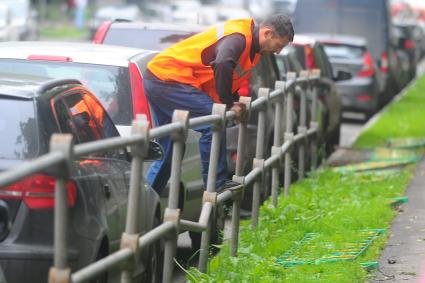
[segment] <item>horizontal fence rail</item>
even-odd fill
[[[309,162],[311,171],[317,167],[318,131],[317,113],[318,101],[317,87],[320,79],[320,70],[302,71],[297,78],[295,73],[288,73],[285,82],[278,80],[273,91],[262,87],[255,102],[248,97],[240,97],[240,102],[246,105],[248,115],[238,120],[239,126],[236,167],[233,180],[240,185],[217,194],[215,186],[220,148],[220,139],[227,121],[235,121],[234,111],[226,111],[225,105],[215,103],[211,115],[189,119],[189,112],[176,109],[171,123],[151,130],[145,116],[138,115],[132,126],[132,135],[128,137],[117,137],[73,146],[71,134],[56,134],[52,136],[49,153],[10,170],[0,173],[0,187],[7,186],[25,177],[42,171],[47,172],[56,178],[54,237],[54,266],[50,269],[48,281],[52,283],[87,282],[114,267],[121,268],[121,282],[132,282],[132,274],[137,265],[141,250],[161,239],[165,242],[163,274],[163,282],[171,282],[174,265],[178,234],[183,231],[202,232],[199,265],[200,272],[206,272],[212,225],[218,208],[228,201],[232,201],[231,247],[230,252],[232,256],[237,256],[241,204],[246,186],[253,185],[252,218],[252,229],[258,225],[260,197],[262,191],[269,192],[269,184],[273,205],[277,207],[280,176],[284,175],[284,195],[288,194],[291,181],[291,169],[292,159],[297,145],[299,179],[303,179]],[[132,159],[126,223],[119,250],[73,273],[68,266],[67,253],[67,196],[65,184],[70,175],[71,162],[77,158],[114,149],[119,149],[131,147]],[[182,159],[188,130],[205,125],[212,126],[213,133],[207,183],[202,202],[202,208],[198,222],[181,219],[181,212],[178,206]],[[137,219],[140,209],[145,206],[140,200],[145,201],[144,191],[143,164],[148,152],[149,140],[170,135],[173,146],[169,196],[162,223],[141,236],[137,228]],[[252,161],[252,170],[245,174],[243,160],[247,142],[247,127],[250,117],[254,112],[258,113],[255,157]],[[273,143],[267,159],[265,145],[266,113],[274,108],[274,131]],[[299,105],[297,132],[294,132],[294,95],[298,95]],[[312,160],[305,159],[309,151]]]

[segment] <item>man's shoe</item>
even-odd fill
[[[227,190],[237,190],[243,187],[243,184],[241,184],[237,182],[230,180],[226,180],[224,184],[216,190],[219,194],[220,193]]]

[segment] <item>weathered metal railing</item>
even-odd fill
[[[217,194],[215,187],[221,135],[227,120],[235,120],[235,113],[231,111],[226,112],[224,105],[215,104],[211,115],[189,119],[187,111],[175,110],[172,123],[150,130],[145,117],[139,117],[134,121],[131,137],[119,137],[73,146],[71,135],[53,135],[51,141],[51,149],[49,153],[12,170],[0,173],[0,186],[6,186],[26,176],[47,170],[56,178],[54,246],[54,264],[49,273],[49,283],[70,282],[76,283],[89,281],[113,267],[119,266],[122,271],[121,282],[131,282],[131,276],[140,255],[140,250],[149,246],[162,237],[165,241],[163,282],[171,282],[172,278],[178,235],[181,231],[189,230],[202,233],[199,268],[202,273],[206,271],[210,241],[211,227],[217,206],[228,200],[233,200],[231,239],[231,255],[235,257],[237,253],[240,215],[240,207],[246,185],[253,184],[252,228],[256,227],[258,222],[261,186],[264,182],[265,172],[271,169],[271,193],[273,205],[277,206],[279,183],[279,176],[284,168],[284,194],[288,194],[291,175],[291,149],[298,143],[298,169],[300,179],[304,177],[306,162],[306,151],[310,150],[312,170],[316,167],[317,161],[316,153],[317,147],[315,136],[318,131],[317,116],[317,83],[320,77],[320,72],[302,72],[297,79],[295,73],[288,73],[286,82],[277,82],[274,92],[263,88],[259,90],[258,99],[252,102],[249,97],[241,97],[239,101],[246,105],[249,114],[258,111],[258,124],[255,157],[253,161],[253,169],[244,176],[243,167],[244,150],[247,143],[247,126],[249,115],[240,121],[235,175],[232,179],[241,185]],[[113,149],[125,148],[131,146],[132,162],[126,226],[121,241],[121,249],[73,273],[68,267],[67,256],[67,197],[65,183],[69,176],[72,159]],[[138,210],[145,206],[139,202],[139,195],[144,193],[142,173],[144,159],[147,153],[149,139],[158,138],[171,135],[173,143],[172,164],[168,205],[164,213],[163,223],[141,236],[137,230],[137,220]],[[181,219],[178,204],[182,157],[188,129],[194,128],[203,125],[213,126],[213,134],[206,191],[204,193],[201,213],[198,222]],[[270,103],[274,105],[275,114],[274,125],[274,139],[270,157],[264,159],[264,142],[266,122],[266,112]],[[293,95],[297,88],[301,91],[299,122],[297,133],[293,133]],[[310,113],[310,125],[307,129],[307,94],[311,94]],[[142,201],[147,199],[142,195]]]

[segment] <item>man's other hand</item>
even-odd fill
[[[235,116],[236,121],[240,122],[241,121],[245,118],[247,114],[246,105],[242,103],[238,102],[234,102],[234,103],[231,109],[230,110],[235,112],[236,115]]]

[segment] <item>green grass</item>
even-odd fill
[[[318,232],[322,235],[321,239],[325,242],[332,242],[337,246],[351,241],[356,238],[356,232],[363,229],[387,228],[395,213],[388,204],[388,198],[402,195],[411,175],[408,169],[390,178],[370,176],[341,175],[327,170],[315,173],[303,182],[295,184],[291,187],[291,195],[287,198],[280,197],[277,209],[273,208],[269,201],[263,205],[260,212],[260,224],[256,230],[251,230],[249,221],[242,222],[241,227],[239,252],[237,258],[228,257],[228,245],[224,246],[220,254],[210,262],[208,275],[200,274],[192,269],[192,282],[237,282],[309,282],[320,279],[324,282],[360,282],[365,281],[367,274],[358,263],[376,260],[385,242],[385,236],[379,237],[367,253],[354,262],[332,263],[285,268],[275,263],[276,259],[284,254],[294,243],[302,238],[305,233]],[[325,251],[319,247],[314,252],[319,256]]]
[[[40,30],[40,34],[43,38],[54,39],[73,39],[77,40],[79,39],[84,40],[88,39],[89,35],[89,30],[87,29],[79,30],[72,26],[57,26],[55,27],[47,27],[43,28]]]
[[[396,103],[391,105],[383,114],[378,121],[369,128],[358,138],[354,145],[356,147],[373,147],[384,144],[389,137],[397,138],[398,137],[425,137],[425,129],[424,125],[425,117],[425,113],[424,109],[425,103],[425,76],[423,76],[410,88],[407,95],[403,96],[401,100]]]
[[[317,265],[308,265],[285,268],[275,263],[276,259],[281,256],[293,246],[295,242],[301,240],[305,233],[320,232],[323,242],[331,242],[337,246],[351,241],[356,238],[356,233],[362,229],[371,229],[388,228],[396,213],[388,203],[390,198],[403,195],[406,187],[412,177],[414,164],[392,176],[356,175],[344,175],[328,170],[324,170],[313,173],[307,179],[291,186],[289,197],[280,196],[278,208],[274,209],[269,200],[261,207],[259,225],[256,230],[251,230],[249,221],[242,222],[239,242],[238,257],[233,258],[229,256],[229,243],[224,244],[220,253],[209,262],[207,274],[203,274],[192,268],[186,277],[193,282],[325,282],[365,282],[369,275],[358,263],[377,260],[386,242],[388,235],[380,236],[366,252],[353,262],[328,263]],[[356,142],[357,147],[373,147],[383,145],[389,137],[425,137],[425,128],[422,123],[425,119],[425,112],[423,108],[425,104],[425,77],[421,77],[401,100],[389,107],[379,120],[361,135]],[[311,253],[318,256],[324,253],[323,247],[319,247]]]

